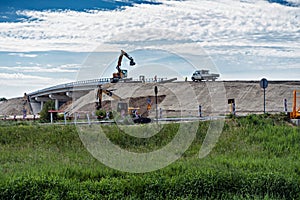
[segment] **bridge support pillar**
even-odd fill
[[[60,103],[64,103],[70,100],[71,100],[71,98],[67,96],[66,96],[63,94],[50,94],[49,97],[55,101],[55,110],[58,110],[60,105]]]
[[[37,112],[39,112],[43,109],[44,103],[50,100],[52,100],[48,97],[42,96],[44,97],[35,97],[35,101],[38,102],[39,102],[40,106],[40,110]]]
[[[59,108],[59,100],[57,99],[55,99],[55,110],[58,110]]]
[[[42,101],[40,102],[41,106],[40,109],[42,110],[43,109],[44,101]]]

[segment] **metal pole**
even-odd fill
[[[285,97],[284,102],[284,111],[287,115],[287,99]]]
[[[75,111],[74,118],[74,123],[76,126],[77,122],[77,113]]]
[[[91,125],[91,121],[90,120],[88,112],[86,115],[88,120],[88,124]]]
[[[202,107],[203,106],[199,105],[199,117],[202,117]]]
[[[162,118],[162,111],[163,113],[162,108],[158,109],[160,110],[160,118]]]
[[[65,111],[64,113],[64,120],[65,126],[67,124],[66,115]]]
[[[233,103],[232,104],[232,113],[235,117],[236,111],[235,102]]]
[[[53,114],[54,113],[50,112],[50,119],[52,125],[53,123]]]
[[[265,97],[265,87],[264,90],[264,114],[266,113],[265,109],[266,111],[265,107],[266,108],[265,100],[266,102]]]
[[[156,85],[155,88],[155,96],[156,110],[156,123],[158,123],[158,102],[157,97],[158,89]]]
[[[155,95],[156,109],[156,123],[158,123],[158,107],[157,94]]]

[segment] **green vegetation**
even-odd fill
[[[101,120],[105,119],[113,119],[114,117],[114,113],[111,111],[109,111],[108,116],[108,118],[107,117],[107,112],[104,110],[96,110],[95,114],[97,117],[97,119]]]
[[[52,101],[47,101],[43,106],[43,108],[40,113],[40,118],[41,122],[50,122],[51,120],[51,116],[49,112],[47,111],[51,110],[55,110],[55,102],[51,100]],[[53,113],[53,119],[56,120],[57,118],[57,113]]]
[[[5,97],[1,97],[3,98],[0,98],[0,102],[5,101],[3,102],[8,101]]]
[[[300,132],[298,128],[286,122],[282,115],[250,115],[245,117],[227,119],[222,133],[216,146],[208,156],[202,159],[198,159],[198,154],[210,122],[200,122],[196,138],[188,150],[183,154],[182,158],[165,168],[154,172],[135,174],[122,172],[106,167],[90,155],[80,140],[75,126],[64,126],[29,124],[1,124],[0,131],[0,198],[5,199],[300,199]],[[116,126],[101,126],[112,142],[128,150],[138,152],[145,152],[160,148],[170,142],[176,133],[179,124],[166,124],[156,136],[143,139],[129,136]],[[141,126],[128,126],[133,132]]]

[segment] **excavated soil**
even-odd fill
[[[23,111],[25,108],[27,116],[28,115],[31,114],[30,107],[27,101],[27,100],[22,97],[18,97],[20,98],[15,98],[9,99],[6,101],[1,101],[0,104],[0,115],[12,115],[10,116],[17,115],[23,115]]]
[[[158,108],[162,110],[163,117],[182,116],[199,116],[199,104],[201,107],[202,116],[223,115],[230,113],[231,107],[228,103],[228,99],[234,99],[236,107],[236,114],[241,115],[245,115],[251,113],[263,113],[263,90],[260,86],[258,81],[228,81],[224,82],[218,81],[214,82],[189,82],[155,83],[126,83],[108,84],[104,87],[113,91],[117,95],[122,97],[123,101],[128,102],[129,106],[141,108],[140,113],[142,114],[146,112],[147,104],[147,99],[151,98],[152,106],[149,115],[153,117],[155,114],[155,108],[154,104],[155,100],[154,87],[158,86]],[[300,90],[300,82],[294,81],[270,81],[266,92],[266,112],[273,113],[277,113],[284,112],[284,99],[287,99],[288,111],[292,109],[293,90],[297,89]],[[95,98],[96,90],[95,90],[75,101],[66,110],[71,113],[80,111],[89,112],[95,109]],[[117,101],[110,98],[104,95],[104,109],[109,110],[116,108]]]
[[[199,116],[199,105],[201,105],[202,116],[219,115],[224,115],[229,113],[231,108],[228,103],[228,99],[234,99],[236,106],[236,115],[243,115],[253,113],[263,113],[263,89],[260,88],[259,81],[217,81],[215,82],[183,82],[161,83],[125,83],[107,84],[102,87],[114,91],[112,92],[122,98],[121,102],[128,102],[130,107],[136,107],[141,108],[139,112],[145,116],[150,115],[152,118],[155,114],[155,100],[154,87],[158,86],[158,108],[163,117],[182,116]],[[270,113],[278,113],[284,111],[284,99],[287,99],[289,112],[292,108],[293,90],[300,90],[300,81],[270,81],[266,93],[266,111]],[[79,112],[91,112],[95,111],[95,105],[97,101],[96,96],[96,90],[92,90],[86,95],[72,102],[69,102],[60,108],[70,113]],[[29,104],[22,98],[15,98],[0,103],[0,115],[21,115],[24,107],[29,111]],[[121,100],[115,100],[103,94],[103,109],[108,110],[116,110],[117,104]],[[151,99],[151,111],[147,112],[148,99]]]

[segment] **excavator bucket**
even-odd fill
[[[134,60],[130,60],[130,66],[134,66],[136,63],[135,64]]]

